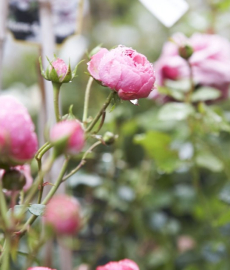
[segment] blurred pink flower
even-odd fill
[[[26,108],[12,96],[1,96],[0,99],[0,166],[13,166],[22,164],[29,160],[33,158],[37,150],[38,144],[36,135],[34,131],[34,126]]]
[[[209,86],[221,90],[221,98],[225,98],[227,97],[230,80],[230,44],[228,40],[220,36],[215,35],[195,33],[188,39],[180,33],[176,33],[172,38],[173,42],[166,42],[163,48],[160,58],[155,62],[154,66],[157,80],[156,84],[159,86],[165,86],[166,80],[179,80],[188,78],[190,73],[188,65],[184,59],[179,55],[178,50],[180,46],[187,44],[192,47],[193,51],[192,56],[188,60],[192,67],[193,77],[195,84],[201,86]],[[163,98],[155,93],[152,98],[156,99]]]
[[[81,121],[75,120],[68,120],[57,123],[51,130],[50,135],[50,139],[52,143],[57,144],[61,143],[63,147],[63,151],[69,154],[73,154],[74,155],[80,152],[84,146],[85,140],[84,135],[84,131],[80,122]]]
[[[182,253],[195,248],[196,244],[193,238],[189,236],[185,235],[182,235],[178,237],[177,242],[177,247],[179,251],[180,252]]]
[[[26,270],[55,270],[57,269],[53,269],[45,267],[31,267]]]
[[[139,268],[137,264],[133,261],[128,259],[126,259],[116,262],[110,262],[103,266],[99,266],[95,269],[98,270],[139,270]]]
[[[46,209],[44,215],[44,222],[54,228],[55,232],[59,234],[70,235],[75,233],[79,230],[80,226],[80,207],[78,201],[72,197],[71,197],[64,195],[55,195],[49,202],[46,207]]]
[[[88,70],[91,75],[95,79],[99,81],[104,85],[108,87],[117,92],[120,98],[124,100],[130,100],[143,98],[147,98],[154,86],[155,78],[153,67],[150,63],[145,56],[137,52],[131,48],[125,47],[120,45],[116,48],[109,51],[103,47],[100,51],[93,55],[91,59],[88,63]]]

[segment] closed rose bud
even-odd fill
[[[5,168],[17,165],[23,164],[33,158],[37,150],[38,146],[37,137],[34,131],[34,126],[26,108],[19,102],[13,97],[9,96],[1,96],[0,99],[0,168]]]
[[[79,153],[82,149],[84,146],[85,140],[84,135],[84,131],[81,124],[78,120],[66,120],[55,124],[50,133],[50,140],[54,145],[58,154],[65,153],[75,155]]]
[[[118,137],[118,135],[115,135],[111,132],[107,131],[104,135],[102,139],[103,141],[106,145],[110,145],[113,144]]]
[[[31,267],[26,270],[55,270],[57,269],[53,269],[45,267]]]
[[[128,259],[126,259],[116,262],[110,262],[103,266],[99,266],[95,269],[98,270],[139,270],[139,268],[137,264],[133,261]]]
[[[3,188],[12,191],[17,191],[22,190],[26,183],[26,179],[23,173],[22,173],[18,170],[14,169],[10,169],[10,170],[5,171],[2,176],[2,184]]]
[[[53,228],[57,234],[68,235],[74,234],[75,233],[79,230],[80,226],[80,208],[79,204],[76,199],[73,198],[65,195],[55,195],[49,202],[46,207],[44,215],[44,221],[45,223]]]
[[[119,97],[124,100],[132,100],[137,99],[144,98],[148,97],[154,86],[155,78],[153,67],[151,63],[147,59],[145,56],[137,52],[131,48],[126,47],[122,46],[118,46],[118,47],[109,51],[103,47],[99,52],[92,56],[88,64],[88,70],[92,77],[106,86],[117,92]]]
[[[77,65],[72,73],[70,65],[71,64],[67,65],[62,59],[58,58],[55,58],[55,60],[51,61],[47,58],[47,61],[48,59],[50,65],[47,67],[46,71],[44,71],[42,65],[41,58],[39,59],[40,65],[41,73],[43,77],[47,80],[51,81],[54,83],[62,84],[63,83],[67,83],[72,81],[75,76],[76,78]]]
[[[15,166],[17,167],[12,167],[11,170],[18,171],[25,179],[25,185],[23,187],[23,191],[26,192],[31,186],[33,182],[33,177],[32,179],[30,167],[28,164],[24,164],[26,165]],[[15,195],[15,190],[13,191],[9,190],[5,185],[4,187],[4,191],[5,195],[9,196],[13,196],[12,195],[13,192]],[[5,174],[5,170],[0,170],[0,180],[2,180],[2,176]],[[16,181],[18,182],[17,179]]]

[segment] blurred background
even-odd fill
[[[230,135],[226,132],[216,131],[200,136],[199,149],[199,157],[194,161],[190,135],[185,121],[161,121],[158,117],[158,111],[161,105],[149,99],[142,99],[137,107],[128,102],[122,102],[112,111],[108,113],[101,134],[108,130],[120,136],[113,146],[99,146],[80,172],[70,178],[67,184],[67,191],[79,199],[83,207],[86,224],[80,233],[72,243],[74,251],[74,266],[85,264],[78,270],[92,269],[109,261],[130,258],[137,262],[141,270],[226,270],[230,269],[230,214],[229,210],[230,196],[230,143]],[[98,45],[109,48],[122,44],[133,48],[146,56],[151,63],[158,59],[163,45],[173,33],[181,32],[188,36],[196,32],[215,33],[230,39],[230,0],[186,0],[189,6],[188,11],[170,28],[165,27],[139,0],[94,0],[84,1],[83,16],[81,34],[73,29],[63,35],[61,29],[63,20],[56,22],[56,39],[60,44],[56,45],[55,53],[66,61],[70,60],[72,67],[83,58],[85,61],[79,65],[77,78],[71,83],[64,85],[61,94],[63,114],[67,113],[70,105],[74,105],[73,110],[76,116],[81,120],[85,88],[89,77],[87,73],[88,52]],[[16,41],[12,33],[8,31],[6,36],[1,73],[2,81],[2,93],[9,93],[15,95],[27,106],[37,126],[37,130],[41,129],[39,117],[44,99],[44,86],[41,81],[38,58],[41,54],[41,45],[31,37],[23,37],[26,41]],[[109,93],[108,89],[93,82],[90,102],[89,115],[94,116]],[[230,121],[229,99],[215,105]],[[194,166],[199,167],[199,190],[193,184]],[[11,9],[8,20],[14,21],[16,17],[12,10],[16,1],[11,1]],[[59,261],[54,248],[54,266],[58,267]],[[21,1],[20,9],[24,13],[27,1]],[[77,159],[69,167],[76,166]],[[38,20],[34,14],[33,20]],[[73,34],[66,39],[67,34]],[[76,16],[80,16],[76,9]]]

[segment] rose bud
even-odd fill
[[[26,183],[26,179],[23,173],[22,174],[19,170],[13,169],[8,169],[10,170],[5,171],[2,176],[2,184],[3,188],[9,190],[14,191],[18,191],[22,189],[25,185]]]
[[[98,270],[139,270],[139,268],[137,264],[133,261],[128,259],[126,259],[116,262],[110,262],[103,266],[99,266],[95,269]]]
[[[49,202],[46,207],[44,214],[44,220],[45,224],[53,228],[57,234],[68,235],[74,234],[75,233],[79,230],[80,226],[80,207],[78,201],[72,197],[71,197],[64,195],[55,195]]]
[[[13,97],[9,96],[1,96],[0,99],[0,168],[8,168],[12,166],[23,164],[33,158],[37,150],[38,146],[37,137],[34,131],[34,126],[30,116],[26,108],[19,102]]]
[[[17,171],[22,175],[24,176],[25,180],[26,181],[24,186],[23,187],[23,191],[26,192],[31,186],[33,182],[33,179],[31,175],[30,166],[28,164],[24,164],[26,165],[18,166],[11,168],[11,170]],[[4,193],[8,196],[12,196],[12,191],[3,184],[5,191],[4,189]],[[0,170],[0,180],[1,180],[3,175],[5,174],[5,170]],[[18,182],[17,180],[16,178],[16,182]],[[21,190],[20,188],[19,190]],[[15,192],[14,190],[13,192]]]
[[[155,78],[153,67],[151,63],[147,59],[145,56],[137,52],[131,48],[125,47],[120,45],[116,48],[109,51],[103,47],[100,51],[93,55],[88,63],[88,70],[92,77],[103,85],[108,87],[117,92],[119,97],[124,100],[132,100],[137,99],[144,98],[148,97],[154,86]]]
[[[78,154],[82,149],[84,146],[85,140],[84,135],[84,131],[80,122],[81,121],[75,120],[66,120],[55,124],[50,133],[50,140],[51,142],[54,146],[58,155],[62,153],[64,153],[74,155]]]
[[[55,270],[57,269],[53,269],[45,267],[31,267],[26,270]]]
[[[43,70],[41,58],[39,58],[41,73],[43,77],[47,80],[51,81],[55,83],[59,83],[59,84],[71,82],[72,81],[75,76],[76,78],[77,65],[72,73],[71,69],[70,64],[66,65],[64,61],[62,59],[58,58],[54,59],[56,60],[50,61],[47,57],[47,59],[49,62],[50,66],[48,67],[47,67],[46,71]]]
[[[188,59],[192,56],[193,52],[193,48],[189,45],[187,44],[183,46],[180,46],[178,49],[179,55],[183,58],[187,60]]]
[[[107,145],[112,145],[118,137],[118,135],[115,135],[111,132],[107,131],[102,138],[103,142]]]

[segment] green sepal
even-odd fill
[[[69,61],[67,73],[66,75],[62,81],[62,83],[67,83],[71,81],[72,79],[72,71],[71,70],[70,61]]]
[[[53,63],[49,60],[48,56],[47,59],[51,67],[51,71],[50,72],[50,67],[47,68],[46,73],[47,74],[48,72],[48,80],[49,80],[56,83],[60,83],[60,78],[59,78],[57,73],[55,69],[52,64]]]
[[[47,75],[44,70],[42,64],[42,60],[40,55],[39,60],[41,75],[47,80],[48,80]]]
[[[84,61],[86,61],[84,59],[82,60],[77,64],[72,73],[72,79],[76,77],[77,75],[76,76],[78,66]]]

